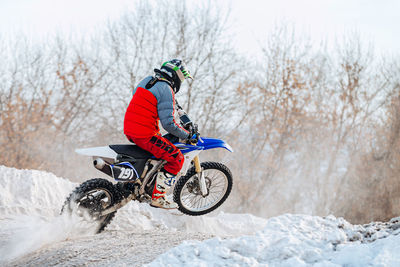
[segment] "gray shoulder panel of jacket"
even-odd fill
[[[132,91],[132,95],[134,95],[138,87],[140,87],[145,88],[146,84],[154,77],[151,76],[147,76],[147,77],[140,81],[136,87],[136,89],[135,87]]]
[[[189,134],[178,126],[174,118],[174,102],[175,100],[173,95],[172,90],[168,84],[164,82],[157,82],[153,87],[148,90],[156,97],[157,101],[157,108],[159,117],[163,128],[170,133],[182,139],[186,139]]]

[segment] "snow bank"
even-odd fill
[[[92,225],[77,217],[73,217],[65,215],[59,216],[60,211],[65,199],[70,193],[76,185],[65,179],[58,177],[51,173],[41,171],[29,170],[21,170],[0,166],[0,231],[3,241],[0,247],[0,263],[20,256],[38,249],[46,245],[63,240],[68,238],[94,234]]]
[[[58,215],[61,207],[65,199],[70,193],[76,185],[65,179],[58,177],[51,173],[33,170],[21,170],[0,166],[0,219],[4,219],[10,217],[18,215],[34,215],[48,217]]]
[[[341,218],[338,219],[332,216],[325,218],[302,215],[293,215],[287,214],[268,220],[263,230],[259,231],[253,236],[245,236],[228,239],[215,238],[201,242],[197,241],[187,241],[157,258],[148,266],[207,266],[211,265],[216,266],[400,266],[400,220],[394,220],[390,223],[373,224],[361,226],[353,226]]]

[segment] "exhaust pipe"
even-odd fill
[[[94,166],[98,169],[101,170],[104,166],[106,164],[104,160],[100,158],[96,158],[93,162]]]
[[[112,177],[113,177],[112,173],[111,166],[104,161],[104,160],[100,158],[96,158],[93,162],[95,168]]]

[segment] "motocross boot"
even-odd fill
[[[156,182],[153,192],[152,197],[152,201],[150,205],[154,207],[166,209],[175,209],[179,206],[174,202],[166,199],[166,191],[172,186],[175,181],[175,176],[169,173],[164,171],[160,171],[157,175]]]

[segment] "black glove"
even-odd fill
[[[198,127],[197,124],[192,124],[190,128],[188,129],[189,131],[189,135],[187,139],[189,143],[197,143],[199,139]]]

